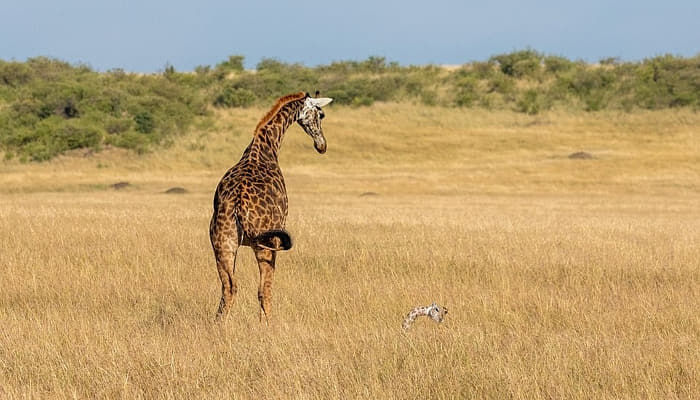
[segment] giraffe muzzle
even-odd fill
[[[318,153],[323,154],[326,152],[327,148],[325,137],[321,134],[322,135],[315,136],[314,139],[314,146]]]

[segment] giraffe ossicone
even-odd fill
[[[253,249],[260,271],[260,282],[258,292],[261,319],[269,319],[271,304],[271,289],[277,251],[290,249],[292,245],[291,235],[285,230],[288,202],[284,179],[278,163],[278,152],[285,132],[296,121],[313,140],[315,149],[321,154],[325,153],[327,146],[320,121],[326,116],[320,108],[332,102],[331,98],[313,98],[302,92],[281,97],[257,124],[252,140],[239,161],[224,174],[215,191],[213,206],[214,210],[210,225],[210,238],[222,287],[222,294],[217,313],[218,319],[227,316],[238,292],[234,276],[237,253],[240,246],[248,246]]]
[[[317,98],[309,97],[305,100],[311,106],[323,107],[327,105],[332,102],[333,98]]]

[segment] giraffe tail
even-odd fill
[[[279,229],[281,230],[273,230],[267,231],[263,233],[256,237],[253,241],[257,246],[270,250],[276,251],[285,250],[289,250],[293,246],[291,235],[285,230]],[[279,242],[275,241],[275,238],[279,238]],[[280,243],[278,247],[277,243]]]

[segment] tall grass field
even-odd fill
[[[238,297],[227,322],[214,322],[221,288],[208,235],[214,188],[225,171],[238,160],[265,108],[218,109],[164,149],[143,154],[108,146],[98,153],[78,149],[43,163],[23,163],[16,159],[0,162],[0,398],[181,399],[198,398],[395,399],[698,399],[700,394],[700,114],[689,109],[625,112],[543,111],[535,115],[517,112],[378,102],[368,107],[329,106],[324,123],[329,152],[318,156],[311,141],[297,125],[288,130],[279,155],[290,199],[288,228],[296,241],[293,250],[279,254],[274,280],[271,324],[260,323],[257,298],[258,269],[250,249],[242,248],[237,263]],[[421,318],[405,333],[400,322],[411,308],[434,301],[450,309],[442,325]],[[184,194],[165,194],[172,186],[186,189]],[[593,158],[568,158],[581,150]],[[121,190],[111,185],[128,181]]]

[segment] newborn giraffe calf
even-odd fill
[[[441,323],[448,312],[448,308],[440,306],[434,302],[429,306],[420,306],[413,309],[409,313],[405,318],[402,325],[404,331],[408,330],[416,318],[420,316],[427,316],[437,323]]]

